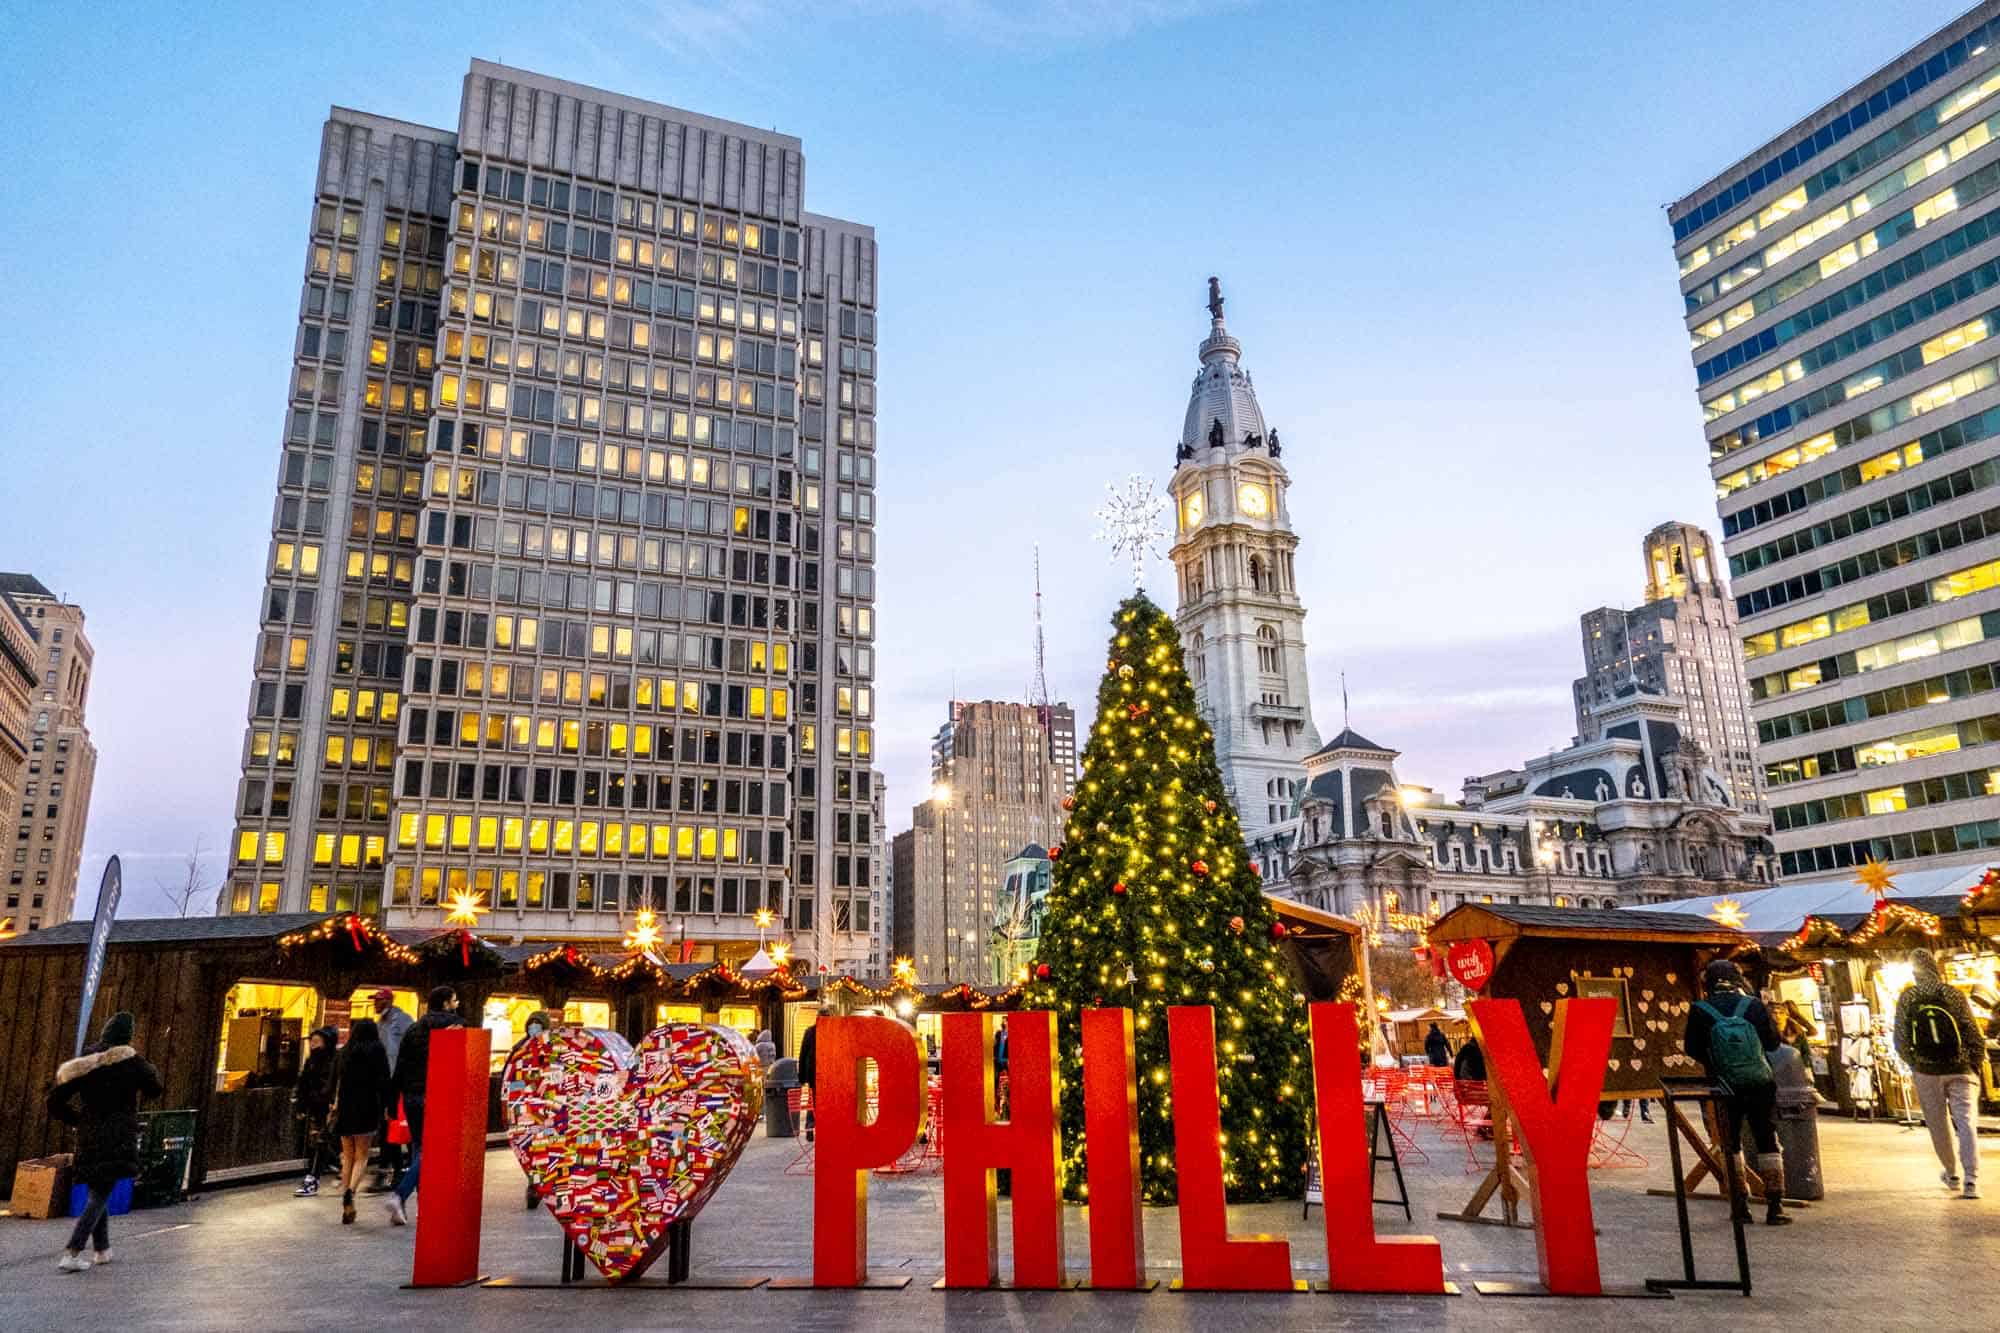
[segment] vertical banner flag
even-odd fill
[[[119,858],[114,854],[108,860],[100,884],[88,954],[72,1058],[82,1055],[96,996],[101,980],[110,930],[122,892],[122,874]]]

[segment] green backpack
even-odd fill
[[[1722,1079],[1736,1092],[1772,1084],[1772,1071],[1756,1028],[1745,1016],[1752,1001],[1750,997],[1739,994],[1733,997],[1736,1002],[1732,1011],[1726,1014],[1712,1000],[1703,1000],[1697,1005],[1713,1019],[1710,1041],[1710,1073]]]

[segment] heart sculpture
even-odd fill
[[[610,1282],[637,1279],[666,1247],[670,1224],[694,1218],[723,1180],[745,1147],[762,1111],[762,1068],[751,1045],[733,1029],[714,1025],[672,1024],[650,1031],[635,1048],[615,1032],[579,1027],[556,1027],[525,1042],[510,1055],[501,1084],[511,1144],[530,1181],[565,1231]]]

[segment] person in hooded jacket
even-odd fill
[[[1438,1023],[1432,1022],[1424,1040],[1426,1062],[1429,1066],[1442,1068],[1452,1064],[1452,1054],[1448,1040]]]
[[[370,1146],[392,1103],[393,1081],[385,1047],[374,1019],[355,1019],[347,1043],[339,1052],[331,1116],[332,1130],[341,1144],[342,1224],[352,1224],[356,1218],[354,1196],[367,1169]]]
[[[136,1021],[131,1013],[119,1011],[105,1024],[98,1043],[80,1056],[61,1065],[47,1099],[48,1116],[77,1128],[77,1148],[72,1165],[73,1178],[87,1186],[87,1203],[78,1216],[58,1267],[70,1273],[112,1262],[107,1215],[111,1191],[117,1181],[137,1176],[140,1168],[138,1104],[142,1098],[159,1097],[164,1091],[160,1073],[132,1047]],[[86,1239],[91,1241],[95,1258],[86,1260],[81,1252]]]
[[[402,1039],[415,1021],[411,1014],[397,1004],[395,990],[381,986],[370,995],[375,1020],[391,1069],[395,1068]],[[391,1189],[404,1163],[404,1145],[389,1142],[385,1117],[384,1131],[376,1137],[380,1151],[378,1172],[374,1181],[364,1192],[373,1194],[386,1192]],[[393,1100],[389,1111],[394,1112]]]
[[[425,1097],[427,1092],[430,1036],[439,1028],[465,1026],[462,1018],[456,1013],[457,995],[451,986],[441,985],[430,991],[428,1012],[411,1027],[402,1040],[394,1070],[394,1087],[400,1096],[411,1135],[411,1162],[396,1184],[386,1212],[394,1226],[407,1225],[406,1204],[419,1185]]]
[[[1919,948],[1912,955],[1914,982],[1898,997],[1892,1034],[1897,1054],[1912,1071],[1912,1082],[1942,1170],[1940,1178],[1947,1189],[1959,1190],[1962,1170],[1962,1198],[1978,1199],[1977,1099],[1986,1052],[1967,997],[1943,979],[1933,953]],[[1957,1137],[1957,1158],[1953,1151],[1954,1129]]]
[[[293,1109],[305,1128],[306,1162],[303,1182],[295,1192],[295,1197],[315,1197],[318,1191],[320,1174],[334,1156],[327,1127],[328,1112],[330,1108],[338,1034],[332,1026],[316,1029],[308,1038],[308,1055],[300,1070],[293,1092]]]

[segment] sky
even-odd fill
[[[1205,278],[1218,274],[1266,417],[1285,438],[1315,718],[1325,736],[1339,729],[1344,671],[1354,728],[1401,751],[1400,777],[1456,793],[1460,781],[1568,743],[1581,613],[1640,599],[1642,534],[1670,518],[1716,525],[1664,208],[1956,15],[1960,3],[1823,0],[1804,22],[1739,4],[1272,4],[1195,0],[657,0],[619,5],[340,6],[68,5],[29,0],[0,8],[11,127],[0,150],[0,569],[28,570],[85,608],[98,663],[87,719],[100,752],[78,907],[88,912],[105,856],[122,854],[128,915],[152,914],[198,838],[218,878],[228,842],[319,133],[334,103],[448,128],[473,56],[800,136],[809,209],[873,224],[880,244],[878,752],[895,829],[927,786],[928,741],[953,697],[1023,699],[1032,676],[1033,549],[1040,544],[1051,690],[1091,709],[1113,608],[1131,579],[1091,538],[1105,485],[1139,471],[1164,486],[1205,327]],[[1168,603],[1172,571],[1157,563],[1147,586]]]

